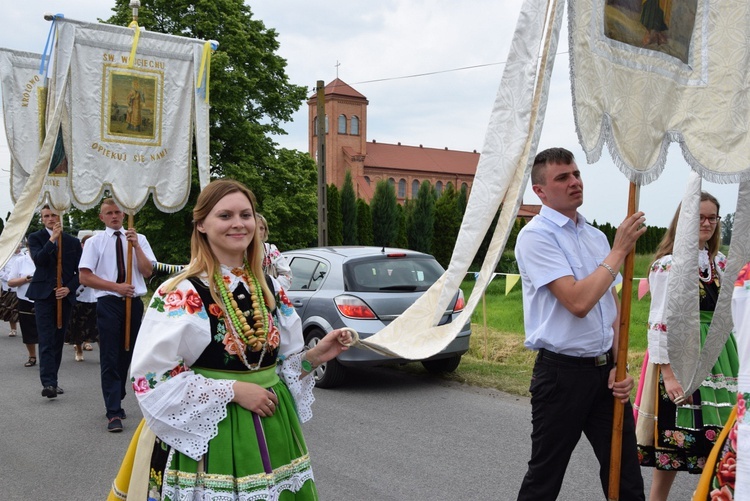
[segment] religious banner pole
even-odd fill
[[[57,242],[57,289],[62,288],[62,253],[63,249],[62,245],[63,245],[62,231],[58,237]],[[56,305],[57,328],[60,329],[63,327],[63,309],[62,298],[57,298]],[[62,229],[62,214],[61,212],[59,219],[61,226],[61,231]]]
[[[128,295],[125,300],[125,314],[124,351],[130,351],[130,334],[131,322],[132,298]],[[132,242],[128,239],[128,246],[126,264],[126,284],[132,285],[132,274],[133,246]],[[138,30],[137,23],[139,15],[140,0],[131,0],[129,6],[132,10],[132,21],[130,26]],[[134,217],[132,212],[128,212],[128,229],[134,228]]]
[[[130,334],[131,320],[132,298],[128,295],[125,299],[125,320],[124,347],[125,351],[130,351]],[[128,246],[126,264],[126,283],[131,286],[132,283],[133,263],[133,245],[132,241],[128,240]],[[134,228],[134,217],[132,213],[128,213],[128,229]]]
[[[632,281],[634,270],[635,252],[635,245],[625,258],[623,269],[623,280],[621,292],[621,301],[615,381],[620,381],[626,378],[632,291]],[[622,454],[622,438],[624,411],[624,404],[618,399],[614,399],[614,407],[611,444],[608,496],[609,501],[619,501],[621,460]],[[639,185],[631,182],[629,192],[627,217],[638,211]]]

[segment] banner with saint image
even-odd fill
[[[204,41],[107,25],[59,19],[55,80],[61,82],[68,78],[64,99],[63,136],[69,152],[72,204],[84,210],[97,206],[105,189],[109,190],[127,212],[135,213],[144,205],[150,192],[158,209],[164,212],[179,211],[187,202],[190,186],[193,138],[197,127],[208,128],[208,105],[195,99],[197,73],[205,45]],[[208,133],[202,130],[198,135],[205,144],[198,145],[201,184],[208,179]]]

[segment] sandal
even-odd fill
[[[92,351],[93,349],[91,343],[87,342],[83,344],[82,349],[85,351]]]
[[[16,337],[17,333],[18,332],[14,329],[11,329],[9,333],[9,337]]]
[[[23,365],[26,367],[30,367],[35,366],[37,362],[37,358],[35,357],[29,357],[28,361]]]

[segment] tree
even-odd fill
[[[456,192],[451,183],[448,183],[440,196],[436,202],[435,209],[435,219],[433,245],[433,255],[443,267],[447,267],[451,259],[460,226],[461,220],[457,204],[458,197]]]
[[[396,245],[400,223],[398,219],[399,214],[397,206],[398,204],[394,187],[386,180],[382,180],[377,183],[373,197],[371,201],[370,206],[372,213],[372,224],[374,245],[379,246],[392,246]]]
[[[344,183],[341,192],[341,212],[343,227],[343,245],[357,245],[358,241],[357,229],[358,225],[357,212],[357,202],[352,179],[351,172],[346,171]]]
[[[268,189],[263,199],[259,201],[259,210],[268,219],[270,239],[282,251],[306,247],[317,246],[317,167],[309,154],[295,150],[281,149],[270,165],[275,173],[264,181]]]
[[[374,245],[373,240],[372,216],[370,206],[362,199],[357,199],[358,234],[359,245],[370,246]]]
[[[412,199],[411,210],[407,216],[407,231],[408,245],[410,249],[427,253],[432,253],[432,245],[434,232],[435,212],[435,197],[434,192],[431,187],[429,181],[423,181],[418,191],[416,199]]]
[[[721,220],[722,236],[722,241],[721,239],[723,245],[729,245],[731,241],[733,229],[733,225],[735,213],[729,213]]]
[[[343,244],[343,224],[341,210],[341,201],[338,189],[334,184],[328,185],[327,196],[327,205],[328,209],[327,214],[328,245],[337,246]]]
[[[395,246],[402,248],[407,248],[408,246],[407,234],[406,229],[407,207],[398,204],[396,205],[397,211],[398,231]]]

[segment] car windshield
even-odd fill
[[[402,256],[398,257],[378,256],[349,261],[344,266],[344,272],[347,290],[360,292],[381,291],[425,291],[441,276],[444,271],[438,262],[429,256]]]

